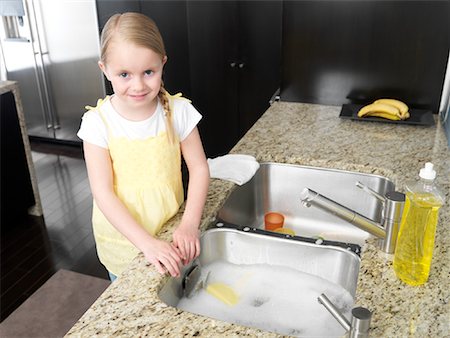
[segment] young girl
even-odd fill
[[[84,114],[78,136],[83,140],[85,157],[90,184],[94,200],[93,213],[93,227],[99,258],[109,272],[112,280],[123,271],[140,250],[147,260],[161,273],[169,273],[173,276],[180,276],[180,265],[189,263],[200,254],[199,232],[198,228],[206,197],[209,181],[209,170],[197,128],[201,116],[188,100],[169,95],[163,86],[162,79],[163,67],[167,60],[162,38],[154,22],[146,16],[136,13],[126,13],[113,15],[105,25],[101,37],[101,59],[98,65],[112,85],[115,94],[98,102],[97,106]],[[165,222],[176,214],[184,198],[181,174],[181,153],[189,170],[188,192],[185,211],[180,223],[174,232],[172,244],[154,237]]]

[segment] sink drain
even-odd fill
[[[251,305],[255,307],[259,307],[268,302],[269,300],[269,298],[267,297],[258,297],[253,300]]]

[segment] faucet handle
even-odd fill
[[[403,210],[405,202],[405,194],[395,191],[391,191],[386,194],[386,201],[385,206],[383,212],[383,226],[386,231],[386,237],[384,241],[380,242],[380,246],[383,251],[389,254],[394,254],[399,230],[399,229],[402,218]]]
[[[389,221],[400,223],[402,217],[403,209],[405,202],[405,194],[397,191],[393,191],[386,193],[385,213],[384,218],[384,222]]]
[[[369,337],[370,327],[372,312],[366,308],[362,307],[357,307],[352,309],[351,314],[352,312],[351,327],[350,334],[350,338],[356,337],[360,338],[361,337]]]
[[[347,319],[336,307],[326,295],[323,292],[318,298],[318,302],[324,306],[329,312],[347,332],[349,338],[368,338],[369,336],[370,327],[372,312],[366,308],[362,307],[357,307],[352,309],[352,313],[351,324]]]
[[[385,203],[386,202],[386,198],[374,190],[365,185],[359,181],[357,181],[356,184],[357,187],[370,194],[379,200],[383,203]]]

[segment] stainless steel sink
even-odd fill
[[[389,179],[377,175],[313,167],[274,163],[262,163],[258,171],[250,181],[234,190],[218,213],[218,218],[227,223],[261,229],[264,229],[264,214],[269,211],[281,212],[285,217],[284,227],[292,229],[297,236],[314,237],[320,237],[329,240],[353,243],[362,245],[371,235],[336,217],[315,208],[306,208],[301,205],[300,196],[303,189],[307,187],[332,199],[364,216],[369,218],[376,222],[381,222],[382,203],[373,196],[365,191],[355,186],[358,181],[382,195],[389,191],[395,191],[395,185]]]
[[[198,290],[189,298],[184,295],[184,286],[185,276],[169,279],[162,287],[159,293],[160,299],[168,305],[190,312],[228,322],[293,336],[341,336],[345,333],[342,328],[321,304],[316,299],[321,293],[325,293],[349,319],[357,284],[360,262],[359,256],[350,250],[335,246],[309,243],[293,238],[285,238],[255,230],[246,228],[247,231],[229,228],[218,228],[205,231],[201,238],[201,256],[192,264],[200,266],[202,276],[209,275],[207,283],[224,282],[231,286],[238,296],[239,302],[231,307],[202,289]],[[191,265],[183,271],[190,271]]]

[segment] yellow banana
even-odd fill
[[[393,99],[383,98],[375,101],[373,102],[376,103],[380,103],[387,104],[391,105],[395,107],[400,111],[401,115],[406,115],[409,109],[407,105],[403,102],[399,100]]]
[[[379,117],[391,120],[396,120],[394,121],[402,120],[400,119],[402,118],[397,115],[392,115],[392,114],[381,111],[372,111],[365,115],[365,117],[370,117],[374,116],[375,117]]]
[[[372,114],[376,113],[379,115],[384,115],[382,116],[378,116],[388,118],[387,116],[392,117],[393,117],[398,120],[402,119],[401,118],[401,115],[399,109],[391,105],[380,103],[372,103],[361,108],[358,112],[358,117],[362,117],[367,116],[370,114],[370,116],[377,116]]]

